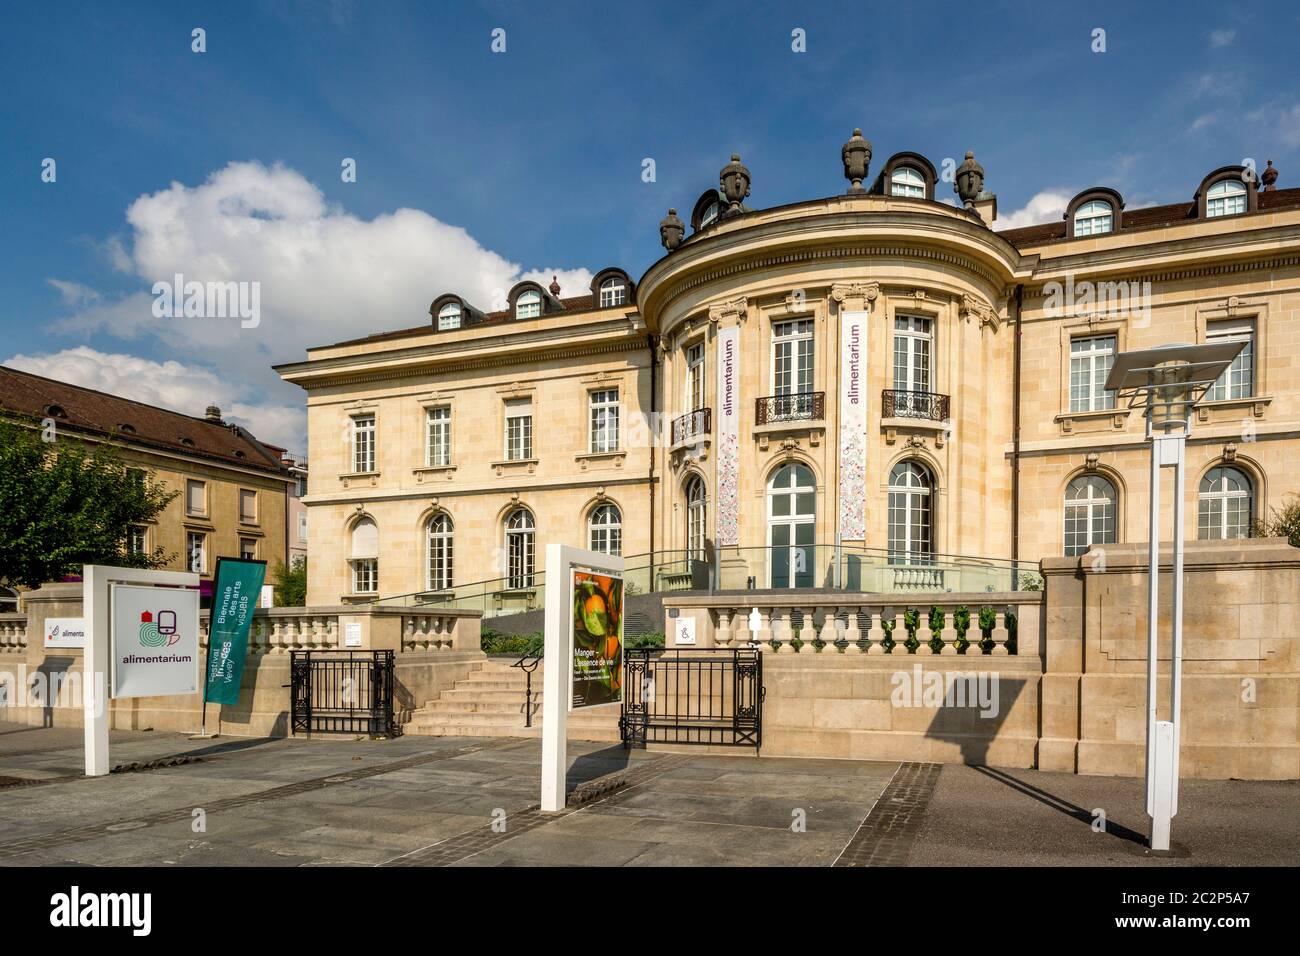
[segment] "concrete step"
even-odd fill
[[[504,701],[492,700],[464,699],[448,700],[444,697],[429,703],[415,713],[430,715],[463,714],[474,713],[507,715],[524,713],[524,702],[520,700]],[[533,701],[533,710],[536,715],[541,712],[540,702]]]
[[[535,718],[532,728],[524,726],[521,718],[488,721],[479,716],[475,718],[462,721],[412,721],[403,727],[403,733],[420,736],[514,737],[540,737],[542,732],[542,722]],[[616,720],[613,724],[577,724],[570,722],[566,724],[566,738],[573,739],[612,742],[620,741]]]
[[[499,701],[523,705],[525,698],[525,691],[521,689],[499,690],[481,690],[461,685],[444,691],[438,700],[461,701],[469,700],[482,701]],[[533,699],[534,703],[540,702],[542,696],[540,688],[534,686],[533,691]]]

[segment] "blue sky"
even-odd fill
[[[1283,187],[1300,182],[1300,103],[1294,54],[1297,12],[1212,3],[1080,5],[998,3],[942,9],[932,4],[432,3],[267,1],[224,3],[48,3],[6,7],[0,41],[4,229],[0,231],[0,360],[196,414],[214,400],[267,439],[304,450],[302,392],[278,382],[269,364],[301,358],[307,346],[426,322],[429,301],[450,288],[482,301],[523,275],[558,273],[571,294],[590,272],[614,263],[637,275],[661,254],[656,225],[670,204],[685,212],[735,150],[754,173],[751,205],[764,207],[843,191],[838,148],[855,125],[874,143],[873,172],[895,150],[920,150],[936,164],[973,148],[999,198],[1000,227],[1056,218],[1067,196],[1097,183],[1120,188],[1130,206],[1188,200],[1204,173],[1222,164],[1273,158]],[[178,271],[195,280],[255,280],[261,285],[261,325],[152,317],[150,286]],[[356,160],[357,182],[340,181],[342,159]],[[494,28],[506,30],[506,53],[489,49]],[[190,50],[195,27],[206,30],[206,53]],[[806,30],[807,53],[790,49],[795,28]],[[46,157],[56,160],[56,181],[40,180]],[[1092,52],[1094,28],[1105,29],[1105,53]],[[641,178],[646,157],[655,159],[655,182]]]

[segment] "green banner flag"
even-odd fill
[[[232,558],[218,558],[215,576],[211,611],[205,701],[233,705],[238,702],[252,619],[265,576],[267,562]]]

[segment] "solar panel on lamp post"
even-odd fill
[[[1171,819],[1177,812],[1180,729],[1183,595],[1183,514],[1185,442],[1192,429],[1192,411],[1246,345],[1244,341],[1198,345],[1176,344],[1118,354],[1104,386],[1133,408],[1142,408],[1146,422],[1146,437],[1151,443],[1149,541],[1147,712],[1145,779],[1146,812],[1151,819],[1149,846],[1152,851],[1169,852]],[[1173,583],[1169,721],[1157,721],[1157,628],[1158,624],[1160,516],[1160,468],[1174,467],[1173,538],[1171,570]]]

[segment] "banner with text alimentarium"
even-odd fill
[[[740,372],[739,327],[733,327],[718,329],[716,341],[718,359],[717,365],[718,443],[717,455],[716,526],[716,543],[718,547],[739,547],[739,460]]]
[[[839,449],[839,535],[843,541],[865,540],[866,407],[867,327],[868,311],[844,311],[841,320],[839,380],[840,384],[839,406],[840,422]]]

